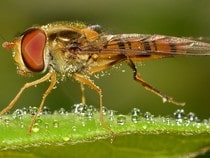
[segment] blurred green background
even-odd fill
[[[64,20],[71,21],[82,21],[88,24],[100,24],[109,33],[134,33],[157,34],[169,35],[185,37],[210,37],[210,0],[204,0],[200,1],[196,0],[134,0],[125,1],[121,0],[55,0],[51,1],[47,0],[22,0],[18,1],[12,0],[0,1],[0,16],[1,22],[0,27],[1,43],[6,40],[11,41],[19,34],[29,27],[36,24],[43,25],[51,22]],[[138,69],[141,73],[144,79],[163,92],[173,97],[178,101],[183,101],[187,103],[184,108],[186,112],[193,111],[201,118],[209,117],[210,111],[210,57],[179,57],[165,59],[148,61],[138,64]],[[98,79],[94,79],[96,84],[100,86],[103,91],[104,101],[104,106],[122,113],[128,113],[133,107],[137,107],[144,111],[149,111],[156,115],[162,114],[167,115],[171,114],[179,107],[168,103],[163,104],[161,99],[155,95],[147,91],[132,79],[132,72],[125,63],[118,69],[112,69],[108,71],[112,75],[107,75]],[[11,52],[0,48],[0,108],[5,107],[17,93],[24,83],[29,82],[41,77],[43,75],[37,74],[32,78],[22,77],[17,75]],[[51,93],[44,104],[52,109],[56,109],[63,107],[70,110],[70,106],[81,101],[80,88],[79,84],[71,79],[58,85],[58,88]],[[49,83],[45,83],[33,88],[27,89],[17,103],[15,107],[28,106],[38,106],[44,91],[47,87]],[[87,103],[92,104],[97,107],[99,102],[97,94],[92,90],[86,88]]]

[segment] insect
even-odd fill
[[[165,101],[178,105],[184,105],[185,103],[176,101],[171,97],[161,92],[145,81],[137,71],[136,67],[134,62],[177,56],[203,56],[210,55],[210,44],[198,41],[182,38],[158,35],[132,34],[117,34],[115,35],[103,33],[99,25],[86,26],[85,24],[74,22],[59,22],[55,23],[51,23],[43,26],[36,26],[28,29],[12,42],[4,42],[3,47],[7,49],[12,49],[14,60],[17,65],[18,74],[25,76],[29,76],[35,73],[41,73],[45,75],[42,78],[25,84],[10,103],[0,113],[1,116],[12,108],[23,92],[26,89],[46,81],[50,81],[49,87],[45,92],[36,114],[33,119],[29,129],[30,133],[38,115],[42,109],[46,98],[56,84],[58,80],[62,80],[66,78],[72,77],[81,84],[82,99],[82,103],[85,103],[84,85],[88,86],[98,93],[99,97],[100,111],[100,122],[104,124],[102,109],[102,90],[88,77],[95,73],[103,70],[122,62],[126,62],[133,71],[133,78],[147,89],[161,98]]]

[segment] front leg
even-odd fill
[[[46,74],[46,75],[39,79],[29,83],[26,83],[19,91],[15,97],[9,104],[9,105],[5,107],[1,112],[0,110],[0,115],[1,115],[7,112],[14,107],[15,104],[20,97],[21,95],[24,91],[24,90],[28,88],[39,84],[48,80],[49,78],[50,80],[50,78],[54,72],[50,72]]]

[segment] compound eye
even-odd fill
[[[43,70],[44,70],[44,50],[46,42],[46,36],[43,30],[42,30],[38,28],[35,28],[28,30],[24,33],[21,43],[21,52],[23,59],[24,62],[28,69],[35,72],[39,72]]]

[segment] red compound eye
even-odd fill
[[[38,72],[42,71],[44,68],[44,49],[46,41],[46,36],[43,30],[37,28],[33,28],[25,32],[21,42],[21,51],[23,59],[24,62],[28,69],[32,70],[30,71]]]

